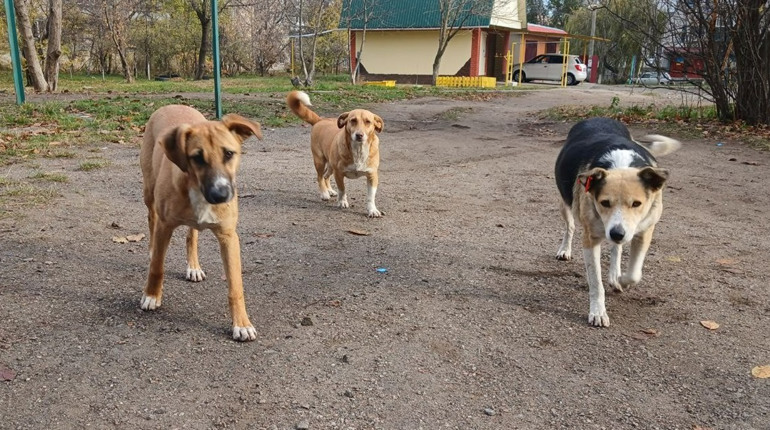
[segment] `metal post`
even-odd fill
[[[24,87],[18,43],[18,39],[15,20],[15,15],[14,0],[4,0],[7,20],[8,33],[10,50],[10,54],[12,59],[13,77],[17,104],[23,104],[25,101]]]
[[[221,71],[219,45],[218,10],[218,4],[217,0],[212,0],[211,6],[212,8],[212,45],[214,69],[214,83],[215,107],[217,120],[222,118],[221,91],[221,84],[220,79]]]

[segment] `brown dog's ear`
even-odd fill
[[[599,191],[599,190],[603,184],[603,181],[607,174],[606,170],[602,168],[595,168],[586,172],[580,173],[577,179],[581,186],[582,186],[586,193],[590,192],[594,192],[594,194]]]
[[[188,164],[186,149],[186,140],[190,130],[190,126],[187,124],[183,124],[173,129],[160,139],[160,143],[163,147],[167,158],[180,168],[182,171],[187,172]]]
[[[337,120],[337,122],[338,128],[342,128],[346,125],[349,114],[349,112],[345,112],[341,114],[340,114]]]
[[[242,141],[253,135],[262,141],[262,137],[261,127],[259,123],[251,121],[237,114],[228,114],[223,117],[221,122],[235,135]]]
[[[384,123],[383,119],[379,116],[375,114],[374,117],[374,123],[375,131],[379,133],[380,131],[381,133],[384,127]]]
[[[665,183],[668,178],[669,173],[666,169],[650,167],[645,167],[639,171],[638,175],[643,184],[649,189],[653,191],[659,190],[663,187]]]

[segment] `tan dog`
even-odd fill
[[[206,277],[199,264],[197,247],[198,230],[211,229],[218,239],[229,289],[228,296],[232,320],[233,340],[248,341],[256,339],[256,331],[250,322],[245,307],[242,282],[239,237],[236,232],[238,208],[235,178],[239,164],[242,141],[252,135],[262,138],[260,125],[237,115],[226,115],[221,121],[207,121],[201,113],[189,106],[171,105],[161,108],[152,114],[146,126],[140,156],[144,187],[144,200],[148,210],[151,261],[148,278],[140,304],[142,310],[154,310],[161,306],[164,272],[164,261],[173,231],[180,225],[188,225],[187,246],[187,279],[194,282],[202,281]]]
[[[337,118],[321,118],[306,106],[311,106],[308,94],[298,91],[292,91],[287,98],[287,104],[296,115],[313,126],[311,133],[311,150],[317,175],[318,185],[322,200],[327,201],[332,196],[338,195],[338,207],[349,208],[344,181],[345,177],[353,179],[366,175],[367,182],[367,211],[369,217],[379,217],[383,215],[376,207],[375,200],[378,184],[379,150],[379,139],[376,133],[381,132],[384,126],[383,119],[367,110],[358,109],[343,113]],[[333,173],[339,194],[331,188],[330,179]]]
[[[609,285],[620,291],[625,287],[637,284],[641,280],[643,264],[651,243],[653,232],[663,210],[663,190],[669,174],[666,169],[658,167],[656,157],[665,155],[677,150],[682,145],[678,141],[664,136],[652,135],[646,137],[648,144],[641,144],[632,139],[628,130],[621,122],[607,118],[591,118],[578,123],[569,131],[567,140],[556,161],[555,178],[562,200],[560,211],[567,227],[556,258],[569,261],[572,255],[571,244],[575,228],[575,217],[583,226],[583,254],[589,287],[589,324],[600,327],[609,326],[610,322],[605,305],[605,293],[600,270],[601,243],[606,239],[612,244],[608,281]],[[621,258],[623,245],[630,245],[629,261],[626,273],[621,273]]]

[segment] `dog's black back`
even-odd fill
[[[555,168],[555,177],[559,191],[565,203],[571,206],[573,201],[573,188],[578,175],[582,171],[598,167],[609,169],[615,167],[607,159],[601,159],[614,150],[630,150],[635,154],[631,162],[627,167],[635,167],[656,166],[656,159],[642,146],[633,141],[627,128],[621,123],[613,119],[600,117],[583,120],[572,127],[568,134],[566,142],[557,158]]]

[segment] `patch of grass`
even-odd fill
[[[0,219],[12,217],[16,214],[19,216],[19,210],[32,206],[36,206],[45,204],[59,195],[54,189],[37,187],[30,184],[0,177]]]
[[[28,177],[31,179],[53,182],[63,183],[68,181],[68,177],[66,175],[59,173],[53,173],[38,171]]]
[[[83,171],[87,172],[99,169],[107,166],[108,162],[98,161],[84,161],[78,166],[77,170]]]

